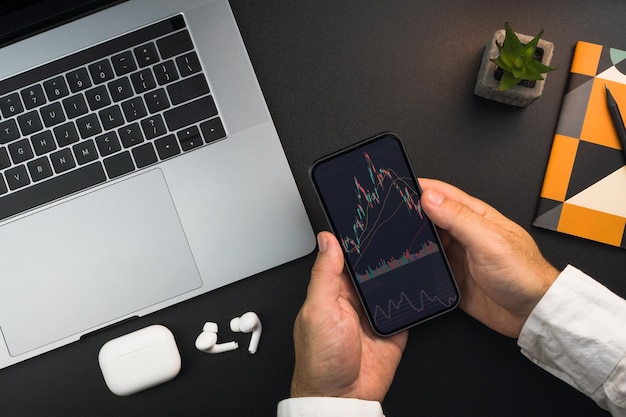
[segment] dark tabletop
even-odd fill
[[[308,168],[316,158],[383,131],[393,131],[403,138],[417,175],[446,180],[489,203],[531,232],[547,258],[560,269],[570,262],[626,298],[626,251],[531,226],[576,42],[585,40],[626,50],[626,3],[621,0],[589,1],[493,1],[337,0],[311,1],[275,0],[232,0],[233,10],[315,230],[328,228],[308,177]],[[304,297],[314,254],[304,258],[0,371],[0,416],[25,415],[274,416],[277,402],[288,396],[293,363],[292,324]],[[515,340],[500,336],[459,310],[412,329],[396,378],[383,404],[386,416],[608,416],[585,396],[531,363],[520,353]],[[516,31],[533,35],[544,27],[544,38],[556,44],[552,65],[559,69],[549,74],[542,98],[525,109],[513,108],[474,97],[473,90],[483,48],[495,30],[501,29],[508,20]],[[105,341],[156,322],[172,329],[183,358],[183,369],[174,381],[126,398],[114,396],[106,387],[97,364],[97,353]],[[196,351],[192,344],[206,320],[216,320],[222,329],[219,340],[234,339],[246,346],[250,335],[233,334],[227,330],[229,319],[249,310],[257,311],[265,327],[257,355],[249,355],[244,349],[219,355],[209,355]]]

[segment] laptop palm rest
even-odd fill
[[[0,327],[11,356],[16,356],[58,340],[90,330],[147,307],[200,287],[202,282],[163,175],[159,168],[79,197],[1,227],[0,253],[3,260],[2,271],[3,279],[0,288]]]

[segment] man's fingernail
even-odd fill
[[[318,244],[318,249],[320,253],[326,251],[328,246],[328,243],[326,238],[324,238],[322,234],[318,234],[317,238]]]
[[[428,198],[429,202],[435,206],[440,206],[444,199],[444,195],[434,191],[431,191],[428,196]]]

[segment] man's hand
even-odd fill
[[[491,328],[505,335],[517,338],[529,314],[558,276],[558,271],[544,259],[531,236],[521,227],[507,218],[487,204],[446,183],[430,179],[418,179],[423,192],[421,203],[425,212],[441,230],[440,236],[461,291],[461,309]]]
[[[373,333],[363,311],[351,280],[344,270],[343,253],[337,240],[331,233],[323,232],[318,235],[319,253],[312,271],[306,299],[295,321],[294,332],[296,362],[291,388],[291,397],[319,396],[346,397],[382,401],[391,384],[407,340],[407,331],[387,338],[381,338]]]

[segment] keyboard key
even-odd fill
[[[157,114],[145,119],[141,120],[141,126],[145,136],[146,140],[151,140],[155,138],[163,135],[168,133],[161,115]]]
[[[156,87],[156,82],[153,75],[151,70],[148,68],[131,75],[131,80],[134,88],[137,94],[140,94],[150,90]]]
[[[43,127],[39,114],[36,110],[31,111],[31,112],[23,114],[17,117],[18,123],[20,127],[21,131],[24,136],[27,136],[40,130],[44,128]]]
[[[182,149],[185,152],[190,151],[188,150],[194,149],[201,146],[203,144],[202,139],[203,138],[199,135],[196,136],[184,139],[179,141]]]
[[[136,147],[132,149],[132,154],[134,158],[136,164],[138,168],[142,168],[149,165],[156,163],[158,159],[152,143],[149,142],[142,145]]]
[[[43,85],[49,101],[53,101],[64,97],[69,94],[69,90],[67,84],[62,76],[59,76],[44,82]]]
[[[96,114],[89,114],[76,120],[76,124],[81,137],[83,139],[94,136],[102,132],[102,128]]]
[[[63,100],[63,105],[67,114],[68,118],[75,118],[85,114],[88,112],[87,104],[82,94],[78,94],[70,97]]]
[[[71,151],[69,148],[65,148],[51,154],[50,157],[53,166],[56,173],[61,173],[76,167],[76,163]]]
[[[88,69],[95,84],[99,84],[110,80],[114,78],[113,70],[109,61],[106,59],[89,65]]]
[[[174,56],[193,49],[193,44],[189,34],[186,30],[171,35],[158,40],[157,45],[163,59],[167,59]]]
[[[16,121],[14,119],[10,119],[0,123],[0,144],[6,144],[10,142],[19,138],[20,137],[20,133],[18,129]]]
[[[110,155],[121,150],[121,146],[116,132],[106,132],[108,133],[99,136],[95,138],[99,153],[103,158]]]
[[[116,75],[121,76],[127,74],[137,69],[137,67],[133,56],[130,51],[126,51],[112,57],[111,59]]]
[[[203,145],[202,137],[199,130],[197,126],[191,126],[190,128],[180,131],[177,134],[181,147],[183,151],[187,151]]]
[[[48,153],[56,149],[56,145],[51,131],[46,130],[35,135],[31,136],[31,144],[37,156],[40,156],[46,153]]]
[[[3,177],[1,173],[0,175],[0,195],[4,194],[8,192],[8,189],[5,182]]]
[[[93,112],[104,107],[108,106],[111,102],[106,86],[99,86],[85,92],[85,94],[89,107]]]
[[[216,118],[209,120],[205,122],[201,123],[200,128],[206,144],[226,137],[226,133],[220,118],[216,116]]]
[[[52,169],[47,157],[42,157],[28,163],[27,166],[31,177],[34,182],[37,182],[52,176],[53,174]]]
[[[69,122],[54,128],[53,130],[57,143],[59,147],[63,147],[76,142],[79,140],[78,133],[75,126],[73,122]]]
[[[156,80],[159,85],[164,85],[174,81],[179,78],[174,61],[170,60],[165,62],[160,63],[152,67]]]
[[[133,51],[139,67],[145,67],[157,63],[159,59],[158,53],[154,43],[149,43],[136,48]]]
[[[154,113],[158,112],[170,107],[169,101],[166,92],[162,88],[151,92],[144,95],[144,99],[149,112]]]
[[[33,158],[34,156],[30,143],[28,139],[22,139],[8,145],[8,149],[14,164],[19,164]]]
[[[142,118],[147,116],[147,112],[142,100],[141,97],[136,97],[134,98],[122,103],[122,109],[126,119],[129,122]]]
[[[99,162],[84,166],[81,168],[36,184],[22,190],[4,196],[0,205],[0,220],[22,212],[26,210],[34,208],[46,203],[98,184],[107,180],[102,166]]]
[[[32,109],[40,106],[46,103],[46,99],[41,85],[36,84],[25,89],[21,91],[21,96],[25,105],[26,109]]]
[[[79,165],[83,165],[92,161],[97,160],[98,156],[95,145],[92,139],[88,139],[90,140],[82,141],[72,147],[76,160]]]
[[[167,88],[168,93],[173,104],[176,105],[207,94],[210,92],[208,84],[204,75],[199,73],[198,75],[185,79],[169,86]]]
[[[23,106],[20,98],[17,93],[13,93],[0,98],[0,110],[2,111],[2,115],[6,118],[16,115],[24,111],[24,107]]]
[[[66,75],[67,81],[69,85],[71,92],[74,93],[85,89],[91,87],[91,81],[88,73],[86,68],[79,68],[79,69],[72,71]]]
[[[129,79],[126,77],[111,81],[108,85],[112,100],[116,102],[124,100],[133,96],[133,91]]]
[[[160,159],[165,159],[170,158],[181,153],[176,137],[172,134],[158,139],[154,142]]]
[[[200,99],[193,101],[172,109],[165,111],[164,115],[167,125],[171,131],[175,131],[217,115],[217,110],[212,96],[207,96]]]
[[[120,126],[124,123],[124,119],[120,107],[117,105],[115,105],[102,110],[98,114],[102,124],[103,130],[110,130]]]
[[[118,134],[124,148],[128,148],[144,141],[144,138],[141,131],[140,127],[138,123],[134,123],[118,129]]]
[[[11,166],[11,163],[7,149],[4,147],[0,147],[0,170],[6,169],[7,168]]]
[[[9,169],[5,171],[5,175],[9,189],[14,190],[24,187],[31,183],[25,166],[20,164],[19,166]],[[1,207],[5,204],[5,200],[3,198]]]
[[[189,75],[202,71],[202,65],[200,65],[200,61],[197,54],[193,51],[180,57],[176,58],[176,65],[181,77],[186,77]]]
[[[51,127],[58,124],[63,122],[66,120],[60,102],[55,102],[40,109],[41,114],[45,127]]]
[[[134,164],[132,160],[130,152],[126,151],[119,154],[114,155],[103,160],[108,176],[112,179],[125,174],[133,171],[135,168]]]
[[[185,77],[202,70],[202,68],[197,55],[194,51],[184,55],[176,58],[176,62],[179,72],[182,77]]]

